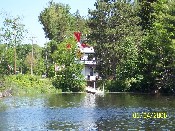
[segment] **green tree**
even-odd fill
[[[25,75],[28,71],[27,67],[25,63],[26,62],[24,62],[26,58],[29,53],[30,51],[31,53],[32,48],[31,44],[20,44],[22,45],[17,45],[16,49],[17,53],[18,63],[19,65],[18,66],[21,73],[22,75],[24,73]]]
[[[13,48],[8,46],[5,44],[1,44],[0,48],[1,54],[0,52],[1,56],[1,60],[0,60],[1,62],[1,66],[0,70],[1,70],[3,75],[8,75],[13,73],[14,67],[13,68],[14,60],[14,50]]]
[[[82,32],[81,33],[83,38],[85,36],[90,32],[88,31],[90,30],[87,25],[87,21],[84,17],[83,18],[80,14],[78,9],[73,15],[74,20],[74,24],[76,25],[72,26],[74,31]]]
[[[174,45],[171,38],[172,34],[168,27],[172,28],[171,24],[167,24],[167,14],[169,17],[173,17],[169,12],[169,8],[167,8],[167,2],[169,1],[164,1],[158,0],[158,1],[152,4],[153,10],[154,8],[154,13],[152,14],[155,18],[155,20],[152,25],[152,26],[146,34],[144,38],[144,42],[142,46],[142,51],[140,55],[140,60],[141,64],[139,65],[141,70],[143,74],[143,79],[141,82],[142,89],[145,91],[152,92],[150,91],[158,92],[156,91],[160,90],[163,92],[169,92],[173,91],[174,84],[175,66],[174,62],[175,54]]]
[[[175,21],[174,23],[175,19],[175,7],[174,9],[175,5],[175,1],[171,0],[167,0],[166,3],[165,5],[164,3],[164,6],[165,10],[163,10],[164,14],[163,19],[164,17],[164,21],[166,25],[165,29],[166,28],[168,32],[170,32],[171,37],[170,35],[170,37],[173,41],[175,44]]]
[[[75,62],[76,56],[76,43],[74,39],[75,38],[70,38],[63,42],[58,45],[58,50],[55,51],[53,55],[54,63],[55,61],[55,66],[58,67],[58,70],[56,70],[56,75],[53,80],[53,85],[57,88],[62,89],[63,92],[68,91],[76,92],[79,91],[83,91],[84,89],[84,81],[82,73],[81,75],[82,68],[83,70],[83,65],[82,65],[76,61]]]
[[[10,53],[11,52],[10,51],[7,51],[7,46],[4,44],[0,44],[0,73],[1,75],[0,76],[3,76],[11,73],[9,67],[11,64],[10,62],[13,62],[8,58],[10,57],[11,58],[11,55],[12,55],[13,57],[13,54],[11,54]],[[9,53],[6,53],[8,52],[9,52]],[[9,55],[8,54],[10,54],[10,55],[10,56]]]
[[[14,17],[10,18],[7,17],[7,19],[6,17],[3,23],[4,23],[2,30],[2,36],[1,34],[3,41],[4,44],[5,42],[8,46],[8,48],[13,48],[14,50],[14,73],[16,74],[17,65],[17,61],[16,46],[21,44],[22,41],[24,37],[24,35],[26,31],[24,28],[24,26],[25,25],[21,24],[20,17],[12,18]]]
[[[35,60],[34,73],[37,75],[41,75],[45,72],[46,68],[45,70],[45,66],[44,59],[46,59],[42,57],[42,49],[43,51],[42,47],[38,46],[40,45],[35,44],[33,45],[34,47],[34,56]]]
[[[32,52],[29,52],[26,57],[25,60],[25,65],[27,66],[28,70],[29,71],[31,71],[31,66],[36,67],[34,66],[36,66],[36,60],[34,56],[33,57]],[[31,64],[32,64],[33,65],[31,65]],[[28,72],[28,73],[29,73],[29,72]]]
[[[46,44],[42,52],[43,59],[46,59],[44,60],[45,66],[45,71],[42,73],[44,73],[48,76],[46,77],[53,77],[54,75],[54,70],[53,69],[54,67],[53,62],[54,64],[53,55],[54,51],[58,50],[57,49],[58,43],[54,40],[52,40],[47,43]]]
[[[45,30],[46,38],[47,36],[50,40],[54,40],[58,42],[62,42],[65,38],[71,34],[70,31],[73,20],[72,22],[72,15],[70,13],[70,7],[67,5],[62,4],[60,3],[58,4],[52,1],[50,3],[49,1],[49,6],[46,8],[40,13],[39,20],[43,26],[44,32]]]
[[[45,72],[46,68],[45,67],[44,58],[42,56],[42,49],[43,51],[42,47],[38,46],[40,45],[34,44],[33,45],[33,60],[32,57],[32,45],[28,44],[29,45],[24,45],[22,46],[24,47],[20,46],[22,48],[19,48],[24,50],[20,50],[20,53],[18,53],[24,56],[20,58],[23,60],[23,66],[25,70],[24,72],[27,73],[29,73],[31,69],[31,64],[33,64],[33,71],[35,75],[41,75]]]
[[[88,24],[91,30],[89,38],[96,43],[95,47],[95,51],[97,59],[98,65],[98,70],[101,76],[108,79],[112,78],[114,81],[118,81],[125,87],[127,87],[125,83],[138,76],[136,74],[138,60],[137,62],[139,51],[139,47],[141,43],[142,35],[141,29],[138,25],[140,21],[139,16],[138,18],[137,13],[134,9],[131,3],[126,1],[118,1],[114,2],[109,0],[107,1],[99,0],[95,3],[96,9],[89,11],[90,16]],[[108,90],[117,90],[118,87],[115,86],[114,88]]]
[[[57,44],[61,43],[63,41],[71,36],[75,31],[79,31],[83,33],[84,35],[88,33],[88,29],[86,25],[86,21],[85,18],[81,17],[78,10],[73,14],[70,13],[70,9],[69,5],[65,5],[61,3],[56,3],[52,1],[50,3],[49,1],[49,6],[47,7],[40,13],[39,20],[43,27],[46,37],[50,39],[51,40],[47,45],[47,53],[48,51],[51,55],[56,49],[57,51]],[[53,62],[51,57],[51,63]]]
[[[139,5],[139,9],[138,16],[141,18],[140,25],[142,28],[142,30],[149,30],[151,28],[155,18],[154,17],[152,14],[154,11],[152,4],[153,3],[157,0],[135,0],[135,3],[138,3],[135,5]]]

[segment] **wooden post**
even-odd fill
[[[14,53],[14,73],[16,76],[16,43],[15,41]]]
[[[33,75],[33,38],[32,40],[32,54],[31,67],[31,75]]]
[[[104,81],[103,83],[103,93],[104,91]]]
[[[16,56],[17,58],[16,54],[17,56],[16,51],[16,30],[14,33],[14,73],[16,76]],[[16,23],[15,22],[15,24],[16,24]]]
[[[54,66],[55,70],[54,68],[55,74],[56,77],[56,63],[54,63]]]
[[[96,84],[95,86],[95,80],[94,83],[94,90],[95,88]]]
[[[33,49],[34,51],[33,46],[33,42],[36,37],[33,37],[33,35],[30,39],[32,43],[32,53],[31,51],[32,55],[31,66],[31,75],[33,75],[33,65],[34,55],[33,57],[34,52]]]

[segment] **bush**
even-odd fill
[[[29,93],[27,94],[43,93],[54,93],[59,92],[58,90],[53,87],[51,81],[48,79],[42,79],[38,76],[24,75],[18,74],[20,75],[13,75],[5,77],[6,85],[7,86],[11,88],[12,88],[12,89],[15,95],[16,94],[24,94]]]
[[[84,91],[85,84],[83,76],[81,73],[82,69],[83,69],[83,65],[79,64],[77,60],[76,62],[77,55],[76,51],[77,53],[76,43],[74,38],[71,38],[67,39],[63,42],[58,44],[57,50],[55,51],[53,55],[53,59],[57,66],[58,67],[58,71],[56,72],[56,76],[52,79],[52,83],[56,88],[60,89],[64,92],[70,92],[68,91],[75,92]],[[68,48],[67,49],[68,44],[68,42],[70,47]]]
[[[52,83],[55,88],[60,89],[64,92],[77,92],[84,91],[85,87],[85,82],[83,78],[83,75],[81,75],[81,68],[80,66],[80,70],[75,70],[77,71],[72,70],[75,68],[72,66],[76,66],[77,67],[82,65],[76,64],[69,66],[62,70],[63,71],[57,72],[57,75],[52,79]]]
[[[106,85],[107,90],[110,92],[121,92],[125,91],[125,85],[124,87],[123,82],[118,80],[119,81],[115,80],[107,80]]]

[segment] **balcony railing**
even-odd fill
[[[86,76],[86,80],[91,81],[96,81],[96,78],[98,77],[94,76]]]
[[[94,51],[93,47],[89,47],[91,48],[85,48],[79,49],[82,51],[80,52],[87,53],[94,53]]]
[[[96,64],[96,61],[85,61],[81,60],[80,63],[89,65],[93,65]]]

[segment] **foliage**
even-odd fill
[[[48,43],[47,48],[48,50],[46,50],[52,54],[56,49],[57,51],[57,44],[58,44],[71,36],[75,31],[79,31],[83,33],[82,34],[86,35],[87,34],[89,30],[87,26],[86,27],[86,22],[85,18],[81,17],[78,10],[73,14],[70,13],[70,9],[69,5],[65,5],[61,3],[56,3],[52,1],[50,1],[49,4],[49,6],[44,9],[40,14],[39,19],[40,23],[43,25],[43,29],[47,38],[49,38],[51,41]],[[52,57],[51,60],[52,62]]]
[[[49,6],[46,8],[40,13],[39,20],[44,27],[43,28],[47,37],[51,40],[55,40],[59,42],[63,41],[66,35],[70,35],[70,33],[69,33],[71,30],[72,21],[70,11],[69,13],[70,7],[67,5],[65,5],[60,3],[58,4],[52,1],[50,3],[49,1]]]
[[[139,23],[142,28],[142,30],[148,30],[152,27],[153,21],[154,23],[155,17],[151,14],[154,13],[154,8],[152,7],[152,3],[156,1],[154,0],[149,1],[151,0],[140,0],[139,3],[139,7],[140,5],[138,15],[141,19],[140,23]]]
[[[90,16],[88,24],[91,29],[91,32],[89,38],[96,43],[95,48],[98,65],[98,70],[100,73],[100,75],[107,79],[107,90],[112,91],[134,91],[151,92],[155,90],[160,90],[163,92],[169,92],[173,91],[174,83],[173,81],[174,77],[174,55],[174,51],[175,47],[173,42],[174,34],[174,28],[173,24],[174,16],[174,7],[173,9],[174,2],[166,0],[164,1],[159,0],[157,1],[139,1],[139,8],[134,8],[131,4],[126,1],[109,1],[111,0],[103,1],[104,0],[95,2],[96,10],[90,11],[89,10]],[[142,26],[142,33],[141,31],[138,25]],[[141,20],[140,22],[138,16],[139,16]]]
[[[19,63],[18,64],[16,50],[16,46],[20,45],[22,40],[23,40],[24,36],[24,35],[26,31],[23,24],[21,24],[20,17],[13,18],[7,17],[3,22],[4,25],[3,26],[1,30],[1,37],[3,44],[5,44],[7,45],[4,45],[5,49],[5,50],[1,56],[1,61],[5,62],[6,60],[6,65],[3,65],[6,67],[1,67],[4,68],[8,68],[5,66],[11,67],[10,71],[13,71],[16,75],[16,68]],[[14,68],[12,68],[12,63],[14,66]]]
[[[22,45],[18,45],[16,48],[17,56],[17,58],[19,70],[21,73],[22,74],[26,74],[28,71],[29,70],[27,65],[25,61],[26,59],[26,58],[30,52],[31,52],[32,48],[31,44],[20,44]]]
[[[28,53],[25,58],[25,64],[28,69],[28,71],[29,71],[31,67],[31,62],[33,65],[33,70],[34,74],[38,75],[42,75],[45,71],[45,66],[44,59],[46,59],[42,57],[42,53],[43,49],[39,46],[37,44],[33,44],[33,60],[32,58],[32,54],[31,49]]]
[[[163,92],[168,92],[164,90],[170,90],[169,91],[173,90],[174,84],[174,69],[175,63],[174,65],[175,57],[175,51],[173,47],[173,43],[171,37],[171,31],[170,33],[168,29],[167,31],[167,26],[168,25],[166,19],[167,19],[166,15],[168,12],[168,8],[166,8],[167,4],[165,0],[164,2],[158,0],[156,3],[152,4],[152,6],[154,9],[154,14],[155,20],[153,24],[152,23],[152,28],[147,33],[144,38],[144,42],[142,46],[142,50],[140,57],[141,64],[140,62],[139,68],[140,68],[144,78],[142,82],[141,81],[141,86],[147,87],[146,88],[142,90],[150,91],[148,92],[155,90],[163,90],[165,91]],[[171,27],[171,25],[168,26],[169,27]]]
[[[82,75],[81,72],[83,68],[83,66],[77,61],[75,61],[76,57],[76,43],[74,39],[72,38],[70,38],[63,42],[58,45],[58,50],[54,52],[53,57],[53,58],[55,62],[58,67],[58,72],[57,70],[56,75],[53,79],[53,85],[57,88],[62,89],[63,92],[68,91],[76,92],[85,90],[84,89],[84,80]],[[67,44],[70,44],[70,48],[67,48]]]
[[[102,79],[99,83],[106,83],[106,90],[111,91],[133,91],[150,92],[158,90],[162,92],[175,92],[175,84],[174,80],[175,72],[175,16],[175,1],[171,0],[137,0],[136,4],[134,4],[129,0],[97,0],[94,4],[96,8],[95,10],[89,10],[88,18],[81,17],[78,10],[73,14],[70,13],[70,6],[50,1],[48,6],[40,13],[39,20],[43,27],[46,37],[50,39],[50,40],[43,49],[35,44],[33,45],[34,57],[33,61],[31,55],[32,49],[32,45],[28,44],[20,44],[25,34],[25,30],[20,18],[8,17],[4,19],[3,24],[0,28],[0,78],[6,78],[0,80],[6,82],[2,84],[5,87],[12,87],[15,91],[30,92],[52,92],[59,91],[57,89],[64,91],[84,91],[85,82],[81,73],[83,66],[77,60],[81,53],[77,54],[76,43],[72,37],[73,32],[80,31],[84,37],[88,34],[88,42],[94,46],[95,50],[95,56],[97,60],[97,70]],[[45,72],[52,81],[48,79],[41,79],[37,76],[21,75],[13,76],[14,71],[14,63],[16,63],[17,70],[24,74],[28,74],[30,71],[31,62],[34,63],[33,70],[35,75],[41,75]],[[87,41],[83,37],[82,41]],[[13,58],[16,53],[16,59]],[[89,61],[92,56],[89,56]],[[56,89],[51,86],[53,85]]]
[[[21,18],[20,17],[12,18],[14,17],[10,18],[11,17],[7,18],[9,17],[5,18],[5,19],[3,23],[4,23],[4,27],[2,29],[2,38],[4,42],[5,43],[6,43],[10,46],[12,47],[17,45],[20,44],[24,37],[24,35],[26,31],[24,28],[24,26],[21,22]]]
[[[5,44],[1,44],[0,47],[0,58],[1,56],[0,64],[1,62],[0,67],[0,73],[4,75],[11,74],[13,70],[14,56],[14,51],[12,47],[9,47]]]
[[[54,63],[53,56],[54,51],[58,50],[57,49],[58,42],[54,41],[56,40],[52,40],[47,43],[45,49],[44,47],[42,54],[43,52],[43,56],[46,56],[44,57],[48,59],[45,59],[45,66],[46,67],[45,70],[46,68],[45,73],[47,76],[47,77],[51,78],[52,77],[55,75],[54,67]]]
[[[87,25],[87,21],[84,17],[83,18],[80,14],[78,9],[73,15],[74,23],[73,27],[72,25],[73,29],[72,30],[76,31],[81,32],[81,34],[82,36],[86,36],[89,32],[90,29],[89,29]]]
[[[97,59],[98,65],[98,71],[102,77],[108,79],[112,77],[113,80],[122,81],[123,81],[123,84],[127,79],[131,79],[136,76],[135,75],[135,71],[137,70],[137,60],[139,52],[139,47],[141,43],[142,34],[141,30],[139,26],[137,26],[139,23],[139,17],[136,16],[137,13],[129,2],[125,2],[117,1],[116,2],[110,1],[104,2],[106,1],[97,1],[95,5],[96,5],[96,10],[89,11],[90,16],[88,25],[91,30],[91,32],[89,38],[90,39],[96,42],[95,49],[95,51]],[[114,87],[117,88],[119,87]]]
[[[55,67],[53,63],[52,65],[51,65],[48,67],[46,73],[47,71],[47,77],[49,78],[53,78],[55,75]]]
[[[13,92],[15,95],[22,94],[27,94],[44,93],[55,93],[60,91],[58,90],[56,90],[52,85],[51,81],[48,79],[41,79],[41,78],[37,76],[26,75],[22,75],[18,74],[20,75],[13,75],[5,77],[6,86],[10,87],[11,89],[12,87]]]
[[[31,55],[32,45],[30,44],[21,44],[16,46],[16,50],[17,56],[16,55],[17,70],[18,71],[22,74],[24,74],[29,73],[30,69],[30,64],[32,60],[34,64],[34,73],[37,75],[41,75],[44,71],[45,70],[44,59],[42,57],[42,48],[37,45],[34,45],[34,60],[31,59]],[[1,71],[5,74],[13,74],[14,64],[14,48],[9,46],[6,44],[1,44],[0,47],[0,52],[1,66]]]
[[[161,16],[160,14],[160,19],[161,17],[165,20],[163,20],[164,24],[165,27],[170,34],[170,37],[173,41],[175,46],[175,40],[174,42],[175,38],[175,22],[174,24],[175,18],[175,7],[174,9],[175,5],[175,1],[167,0],[163,5],[163,7],[162,12],[163,12]],[[162,16],[163,14],[163,18]]]
[[[50,1],[49,4],[49,6],[47,7],[40,13],[39,20],[43,26],[46,36],[47,37],[51,40],[54,40],[58,42],[61,42],[68,37],[73,34],[74,31],[80,31],[84,34],[86,34],[88,33],[88,29],[86,25],[86,20],[82,17],[80,15],[78,10],[73,14],[70,13],[70,9],[69,5],[65,5],[61,3],[56,3],[52,1]]]

